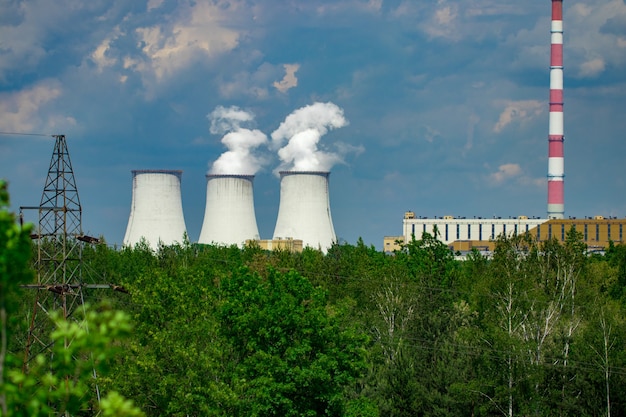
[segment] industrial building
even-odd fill
[[[493,250],[497,238],[503,235],[510,237],[514,234],[528,233],[538,241],[544,241],[552,239],[563,242],[572,228],[580,234],[589,251],[601,251],[608,247],[611,241],[616,244],[624,243],[626,238],[626,218],[619,219],[600,216],[592,216],[581,219],[545,219],[529,218],[525,216],[504,219],[498,218],[468,218],[449,216],[430,218],[420,217],[409,211],[405,213],[403,221],[403,236],[386,236],[383,243],[385,252],[392,252],[399,249],[398,241],[404,242],[409,241],[414,237],[420,240],[424,232],[436,237],[455,251],[465,252],[473,249],[489,251]]]
[[[301,239],[297,239],[285,238],[287,239],[265,240],[250,240],[246,241],[246,245],[250,245],[257,244],[261,249],[270,251],[275,250],[279,250],[297,253],[303,252],[303,242]]]
[[[449,244],[456,241],[468,241],[472,240],[483,241],[493,240],[503,234],[519,233],[529,232],[548,219],[529,218],[525,216],[519,216],[511,218],[472,218],[456,217],[448,215],[440,218],[426,218],[416,217],[414,212],[406,212],[404,216],[403,229],[403,235],[405,239],[410,240],[412,236],[421,237],[424,232],[434,236],[436,234],[437,238],[445,244]]]

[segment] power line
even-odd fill
[[[11,132],[1,132],[0,130],[0,135],[17,136],[30,136],[49,137],[54,137],[58,135],[47,134],[37,133],[31,133]]]

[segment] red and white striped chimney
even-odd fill
[[[563,107],[563,29],[562,8],[563,0],[551,0],[552,4],[551,33],[550,76],[549,117],[549,147],[548,170],[548,199],[547,214],[549,219],[564,219],[564,130]]]

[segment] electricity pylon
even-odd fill
[[[23,222],[23,210],[38,210],[38,226],[31,235],[32,240],[37,240],[35,265],[36,283],[24,286],[35,290],[33,309],[30,316],[30,325],[26,340],[24,367],[26,372],[30,360],[42,353],[51,353],[50,324],[48,316],[52,311],[59,311],[66,320],[74,319],[74,312],[84,304],[84,289],[106,288],[121,289],[115,286],[87,282],[82,260],[84,243],[98,243],[98,239],[82,234],[82,210],[67,146],[65,135],[53,135],[55,143],[45,185],[39,206],[20,206],[20,218]]]

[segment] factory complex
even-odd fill
[[[583,219],[565,218],[564,187],[563,46],[563,23],[562,0],[552,0],[549,101],[547,196],[547,218],[521,216],[505,218],[470,218],[449,216],[426,218],[409,211],[404,214],[402,236],[388,236],[383,238],[383,250],[390,253],[401,248],[400,243],[421,238],[424,233],[428,233],[447,245],[454,251],[463,253],[473,250],[490,251],[494,249],[496,239],[502,236],[529,234],[539,242],[554,239],[563,242],[572,228],[579,233],[590,251],[603,251],[611,242],[623,243],[626,219],[608,218],[594,216]],[[253,175],[225,174],[207,175],[206,206],[204,220],[198,243],[243,246],[254,241],[267,250],[281,249],[300,252],[306,246],[326,252],[337,240],[331,216],[328,185],[329,172],[325,170],[294,170],[280,171],[280,202],[272,240],[260,240],[254,208]],[[134,245],[144,239],[153,248],[182,241],[186,231],[181,201],[180,189],[181,171],[141,170],[133,171],[132,208],[123,245]],[[283,125],[274,133],[282,132]],[[298,137],[302,132],[292,135]]]
[[[422,238],[423,234],[427,233],[447,245],[455,252],[465,253],[474,250],[490,252],[495,248],[495,240],[502,236],[510,237],[516,235],[527,233],[536,240],[541,242],[553,239],[564,243],[568,233],[572,228],[580,234],[589,251],[601,251],[608,247],[610,243],[624,243],[626,236],[626,218],[619,219],[600,216],[592,216],[581,219],[574,218],[564,219],[549,219],[529,218],[524,215],[510,218],[473,218],[455,217],[450,215],[432,218],[416,216],[414,212],[409,211],[404,213],[403,226],[403,234],[399,236],[385,236],[383,243],[384,251],[390,253],[401,248],[400,243],[409,242],[414,238],[418,240]]]
[[[601,216],[587,217],[583,219],[565,218],[564,191],[564,162],[563,69],[563,19],[562,0],[552,0],[550,31],[551,35],[549,101],[548,150],[547,219],[530,218],[524,215],[506,219],[498,218],[471,218],[448,216],[430,218],[416,217],[414,212],[406,212],[403,221],[403,236],[384,236],[383,245],[385,252],[392,252],[401,248],[400,243],[422,238],[423,234],[427,233],[446,244],[454,251],[462,254],[472,250],[491,251],[495,248],[495,240],[503,235],[507,237],[527,233],[540,242],[552,239],[563,242],[571,228],[580,234],[589,251],[603,251],[611,242],[623,243],[626,226],[626,219],[608,218]]]

